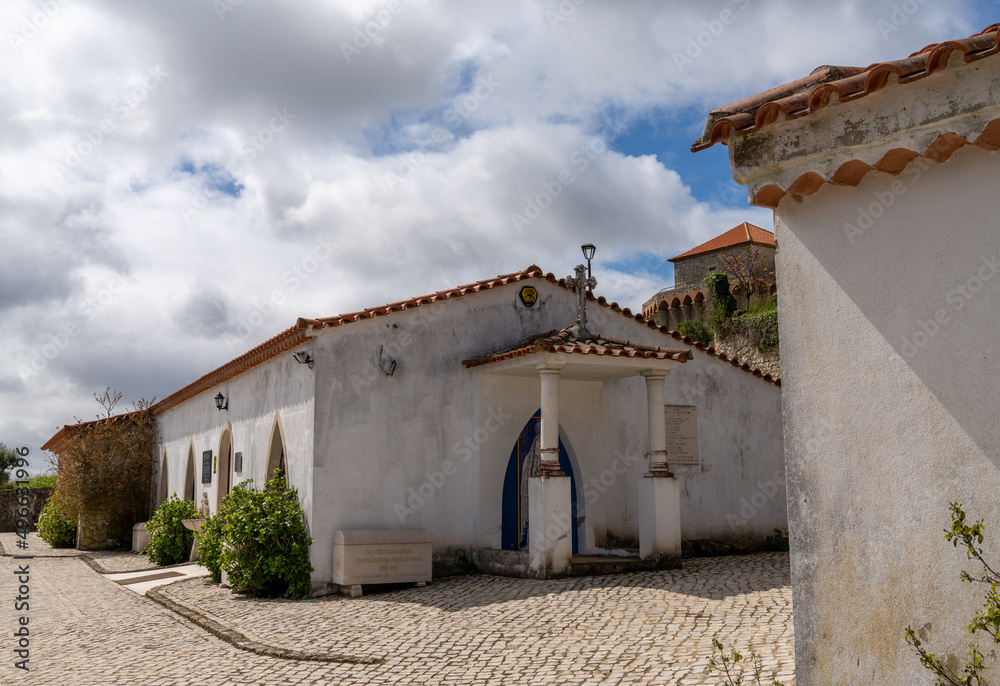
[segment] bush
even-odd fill
[[[70,515],[67,509],[54,497],[50,497],[40,514],[37,524],[37,533],[54,548],[70,548],[75,545],[76,531],[76,523]]]
[[[232,501],[227,494],[220,503],[218,514],[208,517],[206,522],[199,531],[198,554],[198,563],[209,570],[213,582],[221,583],[222,561],[221,557],[224,532],[225,517],[229,505]]]
[[[225,507],[220,509],[221,550],[218,566],[227,573],[232,589],[260,597],[307,598],[310,590],[310,573],[314,570],[309,563],[308,550],[313,540],[306,535],[304,520],[296,491],[286,488],[283,477],[279,476],[269,480],[262,492],[253,491],[251,480],[241,483],[224,499]]]
[[[729,319],[713,322],[717,336],[720,339],[735,335],[744,336],[748,342],[762,352],[768,352],[778,349],[779,339],[776,296],[772,295],[753,303],[746,312],[740,313]]]
[[[146,551],[151,562],[160,565],[168,565],[186,562],[189,558],[194,533],[185,527],[181,520],[197,518],[198,514],[193,502],[179,499],[174,494],[156,510],[146,525],[149,541]]]
[[[712,305],[712,312],[710,318],[711,325],[716,328],[721,323],[729,319],[736,312],[737,306],[736,299],[732,296],[729,278],[725,272],[712,272],[704,281],[708,288],[710,301]]]
[[[687,320],[680,323],[677,327],[677,332],[684,336],[688,336],[695,341],[707,346],[711,344],[713,337],[712,331],[706,325],[699,321],[695,320]]]

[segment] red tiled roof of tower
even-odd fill
[[[743,223],[724,233],[682,254],[667,260],[672,262],[681,259],[749,243],[773,247],[775,246],[774,234],[767,230],[744,221]]]
[[[703,150],[719,142],[727,143],[731,136],[759,131],[780,119],[794,119],[806,116],[829,105],[861,98],[881,89],[894,79],[900,84],[907,84],[947,68],[951,54],[956,51],[960,53],[964,62],[969,63],[1000,52],[1000,24],[992,24],[981,32],[967,38],[932,44],[906,58],[875,63],[865,68],[829,66],[819,67],[810,75],[709,112],[702,136],[691,147],[692,152]]]

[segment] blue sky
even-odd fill
[[[634,309],[673,278],[667,259],[746,220],[772,229],[770,212],[748,206],[745,191],[731,181],[725,147],[690,153],[709,110],[807,74],[822,64],[856,65],[904,57],[930,43],[967,36],[1000,19],[996,2],[737,0],[696,1],[518,0],[503,3],[400,0],[394,12],[381,0],[238,2],[234,0],[173,0],[169,3],[137,3],[132,0],[6,1],[0,6],[2,114],[6,125],[0,148],[0,441],[38,447],[59,425],[94,415],[93,393],[112,385],[130,399],[163,397],[284,329],[300,317],[330,316],[538,265],[562,277],[581,261],[580,244],[594,242],[598,293]]]

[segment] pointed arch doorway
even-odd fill
[[[280,422],[276,417],[272,430],[265,471],[265,483],[269,480],[277,476],[284,476],[286,486],[290,487],[288,483],[287,467],[285,455],[283,433],[281,428]]]
[[[502,504],[502,549],[519,550],[527,547],[528,537],[528,480],[537,470],[540,459],[540,443],[541,409],[530,418],[516,439],[509,458],[503,485]],[[577,555],[579,551],[577,484],[572,462],[561,437],[559,443],[559,464],[561,471],[570,477],[572,552]]]
[[[187,463],[185,474],[184,500],[196,502],[195,494],[196,490],[195,479],[195,462],[193,446],[189,447]]]
[[[217,502],[230,493],[232,486],[232,467],[233,445],[232,434],[228,426],[223,432],[218,453],[219,457],[218,462],[218,475]]]

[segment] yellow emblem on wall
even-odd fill
[[[519,296],[521,301],[525,307],[533,307],[538,299],[538,293],[536,288],[532,286],[524,286],[520,291]]]

